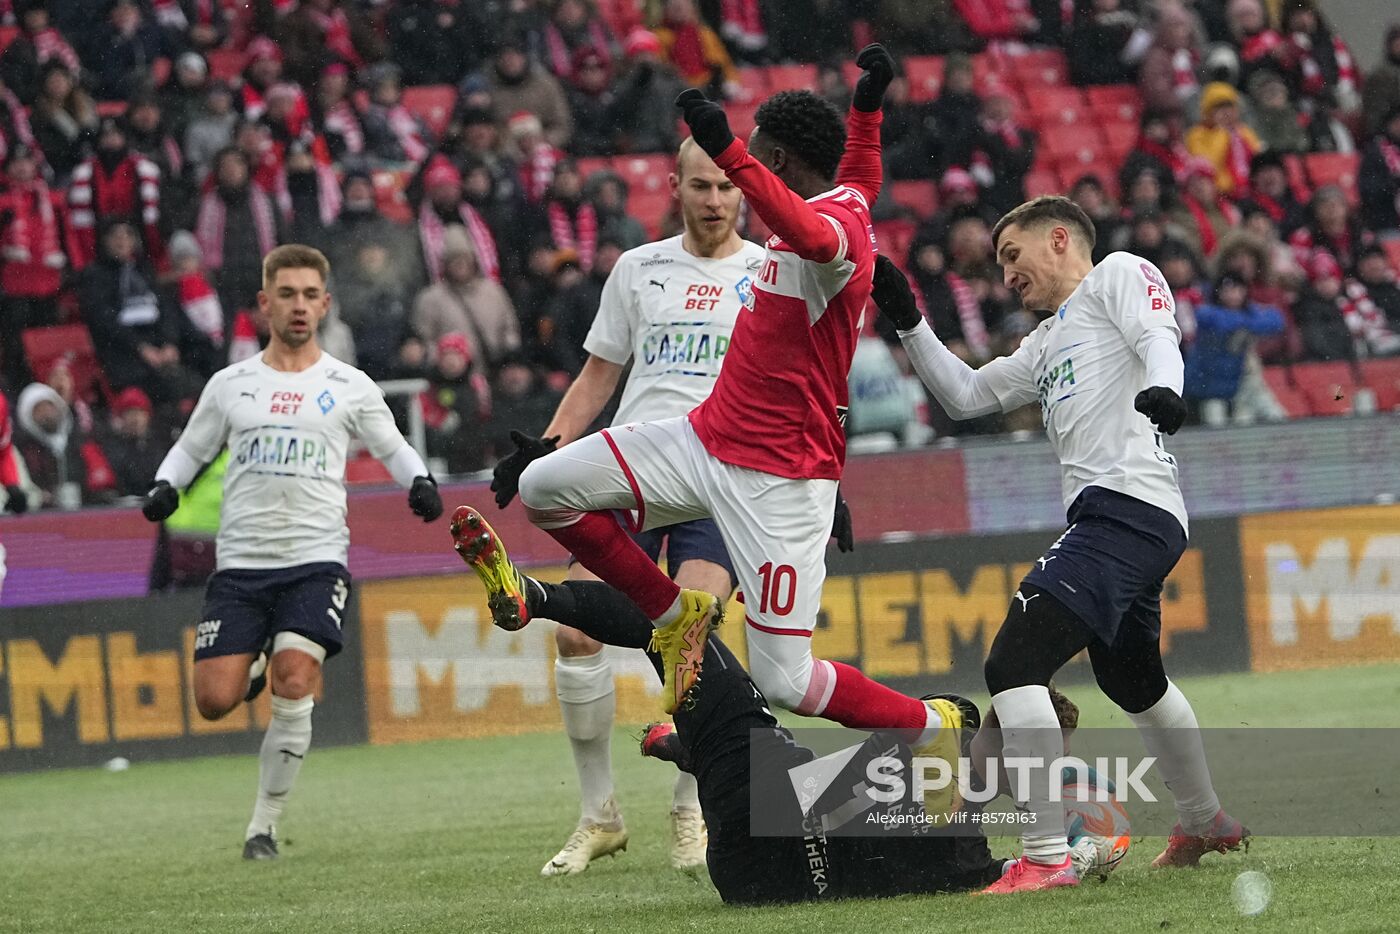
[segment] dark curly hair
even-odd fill
[[[831,102],[807,90],[786,90],[773,95],[757,109],[754,119],[761,132],[798,157],[823,178],[834,179],[845,149],[846,129],[841,113]]]

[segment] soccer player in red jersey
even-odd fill
[[[810,643],[825,574],[824,557],[843,463],[848,371],[870,291],[875,250],[869,211],[882,183],[879,135],[883,94],[894,73],[894,62],[883,48],[871,45],[856,60],[863,70],[845,125],[835,107],[808,91],[782,91],[760,106],[749,144],[733,138],[721,107],[690,90],[677,99],[697,143],[730,178],[773,232],[760,268],[736,287],[747,294],[711,396],[684,417],[608,428],[553,453],[536,443],[517,456],[520,497],[533,523],[546,530],[592,572],[626,593],[655,623],[653,646],[663,657],[667,712],[675,710],[699,675],[707,633],[718,621],[722,606],[715,596],[680,589],[624,532],[612,510],[621,510],[635,531],[713,516],[733,562],[744,599],[751,675],[770,702],[804,715],[822,716],[855,728],[895,728],[931,738],[948,718],[938,709],[872,681],[849,665],[813,658]],[[455,523],[458,551],[485,582],[496,623],[515,629],[529,620],[524,581],[479,513],[463,507]],[[496,485],[514,480],[498,471]]]

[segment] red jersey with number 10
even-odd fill
[[[738,140],[716,160],[776,235],[768,239],[765,260],[753,276],[751,300],[739,314],[723,368],[709,397],[690,413],[691,422],[706,450],[721,461],[789,478],[839,480],[844,462],[849,370],[871,290],[875,244],[869,208],[880,189],[879,115],[852,110],[848,119],[849,139],[835,188],[805,202],[752,157]]]

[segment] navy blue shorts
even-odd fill
[[[1178,519],[1168,512],[1136,498],[1093,485],[1082,491],[1067,511],[1068,530],[1040,557],[1024,581],[1056,596],[1108,646],[1157,639],[1160,635],[1160,598],[1164,581],[1186,549],[1187,537]]]
[[[696,559],[708,561],[724,568],[729,575],[731,591],[737,584],[737,578],[719,529],[713,519],[705,518],[657,528],[637,533],[629,532],[630,536],[653,561],[659,561],[664,543],[669,574],[673,578],[682,564],[689,560]],[[619,519],[624,531],[629,527],[625,519]]]
[[[196,633],[195,659],[263,651],[268,641],[280,631],[295,632],[326,648],[327,658],[340,652],[343,642],[341,627],[350,592],[351,580],[348,570],[340,563],[323,562],[278,569],[227,569],[214,574],[207,585],[203,616]]]

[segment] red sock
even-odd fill
[[[836,672],[836,682],[829,701],[819,715],[851,728],[871,730],[908,730],[920,734],[927,725],[927,708],[923,702],[900,693],[869,678],[852,666],[838,662],[828,662]]]
[[[652,620],[659,618],[670,608],[679,595],[680,589],[623,530],[610,512],[588,512],[570,526],[545,530],[575,557],[584,567],[624,593]]]

